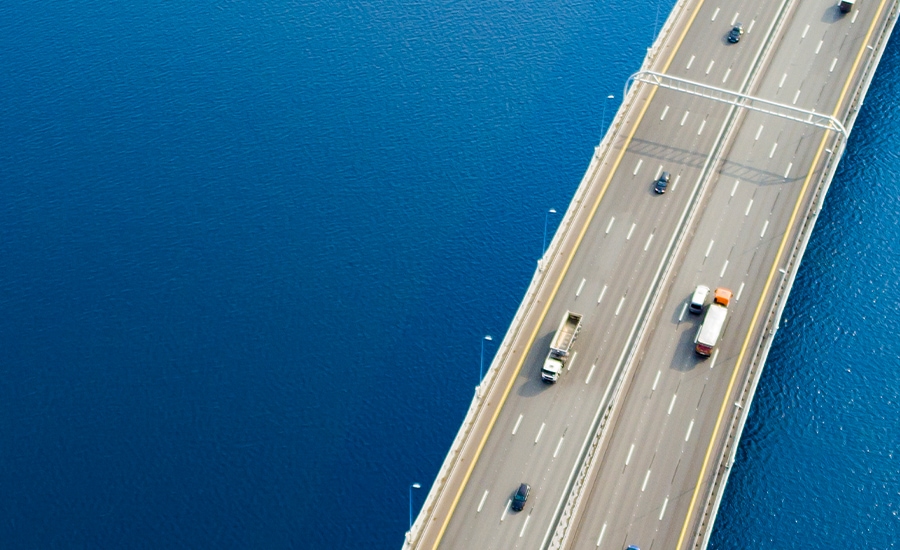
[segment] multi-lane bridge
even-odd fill
[[[860,0],[849,14],[841,14],[832,0],[763,0],[751,3],[732,0],[684,0],[678,3],[628,91],[609,133],[597,148],[582,182],[504,340],[404,545],[413,548],[617,548],[666,549],[703,548],[708,539],[750,402],[806,244],[869,83],[897,17],[898,0]],[[685,310],[695,285],[730,288],[734,293],[724,337],[709,359],[695,355],[693,342],[700,319]],[[542,384],[539,373],[553,332],[567,309],[583,314],[583,326],[563,375],[557,384]],[[509,499],[522,481],[533,488],[523,512],[512,512]],[[667,194],[655,195],[652,182],[663,170],[672,173]],[[725,35],[740,20],[745,32],[737,44],[727,43]]]

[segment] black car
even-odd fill
[[[741,23],[737,23],[731,30],[728,35],[727,38],[730,43],[738,43],[743,33],[743,27]]]
[[[662,194],[666,192],[667,186],[670,179],[670,172],[663,171],[655,183],[654,190],[657,194]]]
[[[530,487],[527,483],[522,483],[516,492],[513,498],[511,506],[513,510],[517,511],[521,511],[524,507],[530,492]]]

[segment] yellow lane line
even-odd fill
[[[727,389],[701,469],[691,500],[685,521],[679,537],[676,549],[680,550],[684,541],[692,516],[702,482],[707,470],[712,452],[736,379],[738,372],[748,348],[767,294],[779,264],[792,228],[815,169],[819,162],[826,143],[829,136],[827,131],[822,139],[801,190],[778,250],[775,261],[772,265],[760,299],[757,305]],[[844,86],[832,116],[836,118],[839,110],[851,83],[876,25],[881,16],[886,0],[881,0],[877,13],[871,24]]]
[[[553,288],[536,325],[524,349],[530,349],[564,278],[603,198],[629,146],[638,127],[658,88],[653,86],[614,164],[592,208],[588,218],[584,224],[559,277]],[[442,539],[481,453],[510,392],[523,366],[527,353],[523,353],[490,421],[488,426],[477,448],[454,500],[438,534],[433,548],[436,550]],[[665,73],[669,67],[701,8],[705,0],[699,0],[696,8],[691,16],[661,72]]]

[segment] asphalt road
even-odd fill
[[[498,389],[487,396],[497,415],[480,423],[465,459],[418,543],[429,548],[541,548],[550,540],[598,417],[611,402],[616,382],[624,383],[567,541],[570,548],[673,548],[691,541],[716,448],[714,443],[735,391],[739,361],[746,361],[746,350],[758,340],[760,311],[771,309],[773,285],[782,274],[776,269],[796,236],[798,211],[804,211],[810,199],[811,172],[822,169],[834,133],[770,115],[738,111],[728,105],[671,90],[644,88],[629,115],[629,121],[574,214],[573,227],[548,265],[547,280],[502,369],[515,373],[505,394]],[[881,8],[873,1],[840,18],[834,5],[765,0],[750,7],[737,2],[705,0],[676,27],[652,70],[829,114],[846,106],[851,75],[859,76],[857,54],[870,55],[862,43]],[[729,288],[735,292],[725,336],[711,358],[704,359],[693,353],[693,339],[701,318],[686,312],[687,299],[698,283]],[[564,376],[554,385],[542,384],[539,372],[554,332],[567,309],[585,316]],[[509,501],[521,481],[533,486],[525,510],[513,513]],[[668,193],[661,196],[652,192],[653,181],[663,169],[673,174]],[[739,44],[727,44],[725,36],[735,20],[743,22],[745,33]]]

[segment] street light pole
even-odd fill
[[[603,112],[603,114],[601,120],[601,132],[605,132],[605,114],[607,107],[608,101],[604,101]],[[606,99],[608,100],[613,99],[614,99],[614,95],[608,95]]]
[[[414,483],[409,486],[409,528],[411,532],[413,521],[413,509],[412,492],[413,488],[418,489],[422,486],[418,483]]]
[[[479,385],[483,379],[484,351],[484,340],[492,341],[492,337],[489,335],[485,335],[481,342],[481,365],[480,370]]]
[[[545,213],[545,221],[543,241],[542,256],[542,260],[546,252],[546,242],[547,234],[548,218],[551,213],[555,214],[556,210],[552,208]]]

